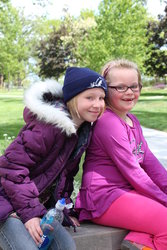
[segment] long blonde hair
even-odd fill
[[[77,96],[74,97],[70,100],[68,101],[66,105],[67,105],[67,109],[68,108],[71,115],[73,117],[77,116],[79,119],[80,117],[77,106]]]

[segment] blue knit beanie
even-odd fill
[[[80,93],[88,89],[95,88],[102,88],[105,92],[106,95],[107,91],[107,84],[105,80],[101,75],[94,71],[89,69],[90,68],[73,67],[69,67],[66,71],[63,89],[64,101],[67,102],[74,97]]]

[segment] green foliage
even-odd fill
[[[96,26],[90,30],[89,34],[83,38],[80,44],[80,64],[84,65],[83,64],[96,70],[98,70],[102,67],[103,63],[113,58],[117,58],[122,57],[136,61],[141,68],[146,51],[146,47],[145,45],[147,40],[146,35],[147,14],[145,9],[143,5],[143,1],[131,0],[102,0],[99,6],[99,14],[95,18],[96,22]]]
[[[24,27],[24,18],[19,15],[18,11],[14,8],[11,6],[10,2],[2,1],[4,2],[0,2],[0,72],[8,82],[12,79],[21,78],[21,79],[25,77],[26,71],[26,65],[25,65],[28,60],[28,51],[27,43],[25,37],[25,33],[27,32],[23,29]]]
[[[35,14],[25,19],[22,13],[13,8],[10,1],[6,0],[0,0],[0,74],[4,75],[6,81],[23,82],[26,76],[30,72],[34,72],[42,77],[53,77],[57,79],[62,76],[68,66],[76,65],[90,67],[96,71],[100,71],[101,67],[109,60],[123,57],[135,61],[139,66],[142,72],[150,75],[163,76],[166,72],[167,53],[165,49],[167,36],[166,33],[167,21],[167,16],[160,16],[158,22],[153,21],[148,23],[148,15],[146,11],[146,0],[101,0],[97,13],[87,9],[81,11],[80,16],[76,18],[70,16],[67,9],[64,9],[65,17],[58,20],[47,20],[47,14],[38,18]],[[51,0],[33,0],[34,5],[37,5],[42,8],[51,3]]]
[[[0,0],[0,3],[7,3],[11,0]]]
[[[89,18],[95,19],[94,18],[94,11],[86,9],[82,10],[81,10],[80,14],[80,18],[78,19],[82,20],[80,19],[85,20]]]
[[[148,44],[149,37],[147,35],[146,37],[148,20],[148,15],[145,7],[146,1],[142,0],[104,0],[100,2],[98,14],[96,14],[92,11],[86,10],[82,10],[78,18],[72,18],[66,9],[65,17],[57,22],[55,26],[47,26],[53,31],[47,32],[49,28],[42,28],[41,24],[40,36],[41,40],[36,54],[38,58],[39,74],[43,77],[54,77],[58,79],[64,72],[67,67],[73,65],[86,66],[98,71],[99,71],[106,61],[117,58],[121,58],[123,57],[135,61],[139,66],[142,72],[145,73],[144,63],[149,57],[151,42]],[[166,57],[165,58],[161,50],[158,50],[159,56],[159,60],[164,61]],[[160,36],[163,36],[162,31]],[[39,39],[35,39],[37,42]],[[148,63],[152,67],[151,63]]]
[[[54,77],[57,79],[62,75],[68,66],[75,65],[79,63],[79,58],[81,57],[79,49],[79,45],[82,41],[83,37],[87,37],[87,30],[91,29],[95,25],[94,18],[92,18],[93,13],[89,11],[84,11],[86,12],[82,12],[82,18],[76,19],[70,16],[67,11],[66,15],[62,21],[59,26],[56,27],[48,36],[41,39],[40,44],[37,48],[37,55],[39,62],[39,66],[40,70],[39,74],[44,77]]]
[[[148,42],[147,46],[150,48],[148,52],[147,57],[145,61],[146,72],[148,75],[162,77],[166,75],[167,75],[167,6],[166,4],[165,11],[165,15],[159,15],[158,20],[154,21],[155,20],[150,20],[148,24],[147,30],[147,35],[149,39]]]
[[[73,59],[73,54],[72,52],[75,46],[76,45],[72,42],[65,41],[65,37],[68,36],[69,32],[68,30],[68,26],[63,22],[58,29],[51,32],[47,38],[40,41],[40,44],[37,49],[37,54],[39,61],[39,69],[40,67],[39,75],[45,77],[55,77],[57,80],[66,69]]]

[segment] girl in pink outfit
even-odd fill
[[[79,212],[79,221],[90,220],[97,224],[128,229],[130,231],[122,243],[121,248],[123,250],[151,249],[158,250],[167,250],[167,172],[158,160],[150,150],[144,137],[143,136],[142,129],[139,122],[135,116],[128,112],[134,107],[138,100],[142,86],[140,73],[136,64],[126,60],[122,59],[108,62],[104,67],[102,73],[108,84],[108,94],[106,102],[106,110],[102,117],[96,123],[93,132],[92,139],[86,154],[81,188],[76,200],[76,208]]]

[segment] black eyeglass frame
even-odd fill
[[[134,90],[133,88],[134,86],[137,87],[134,85],[130,86],[108,86],[108,88],[114,89],[120,93],[122,93],[126,92],[129,88],[133,91],[131,92],[136,92],[141,91],[142,87],[142,85],[137,85],[138,87],[138,89]],[[125,88],[125,90],[121,90],[117,88],[121,87]]]

